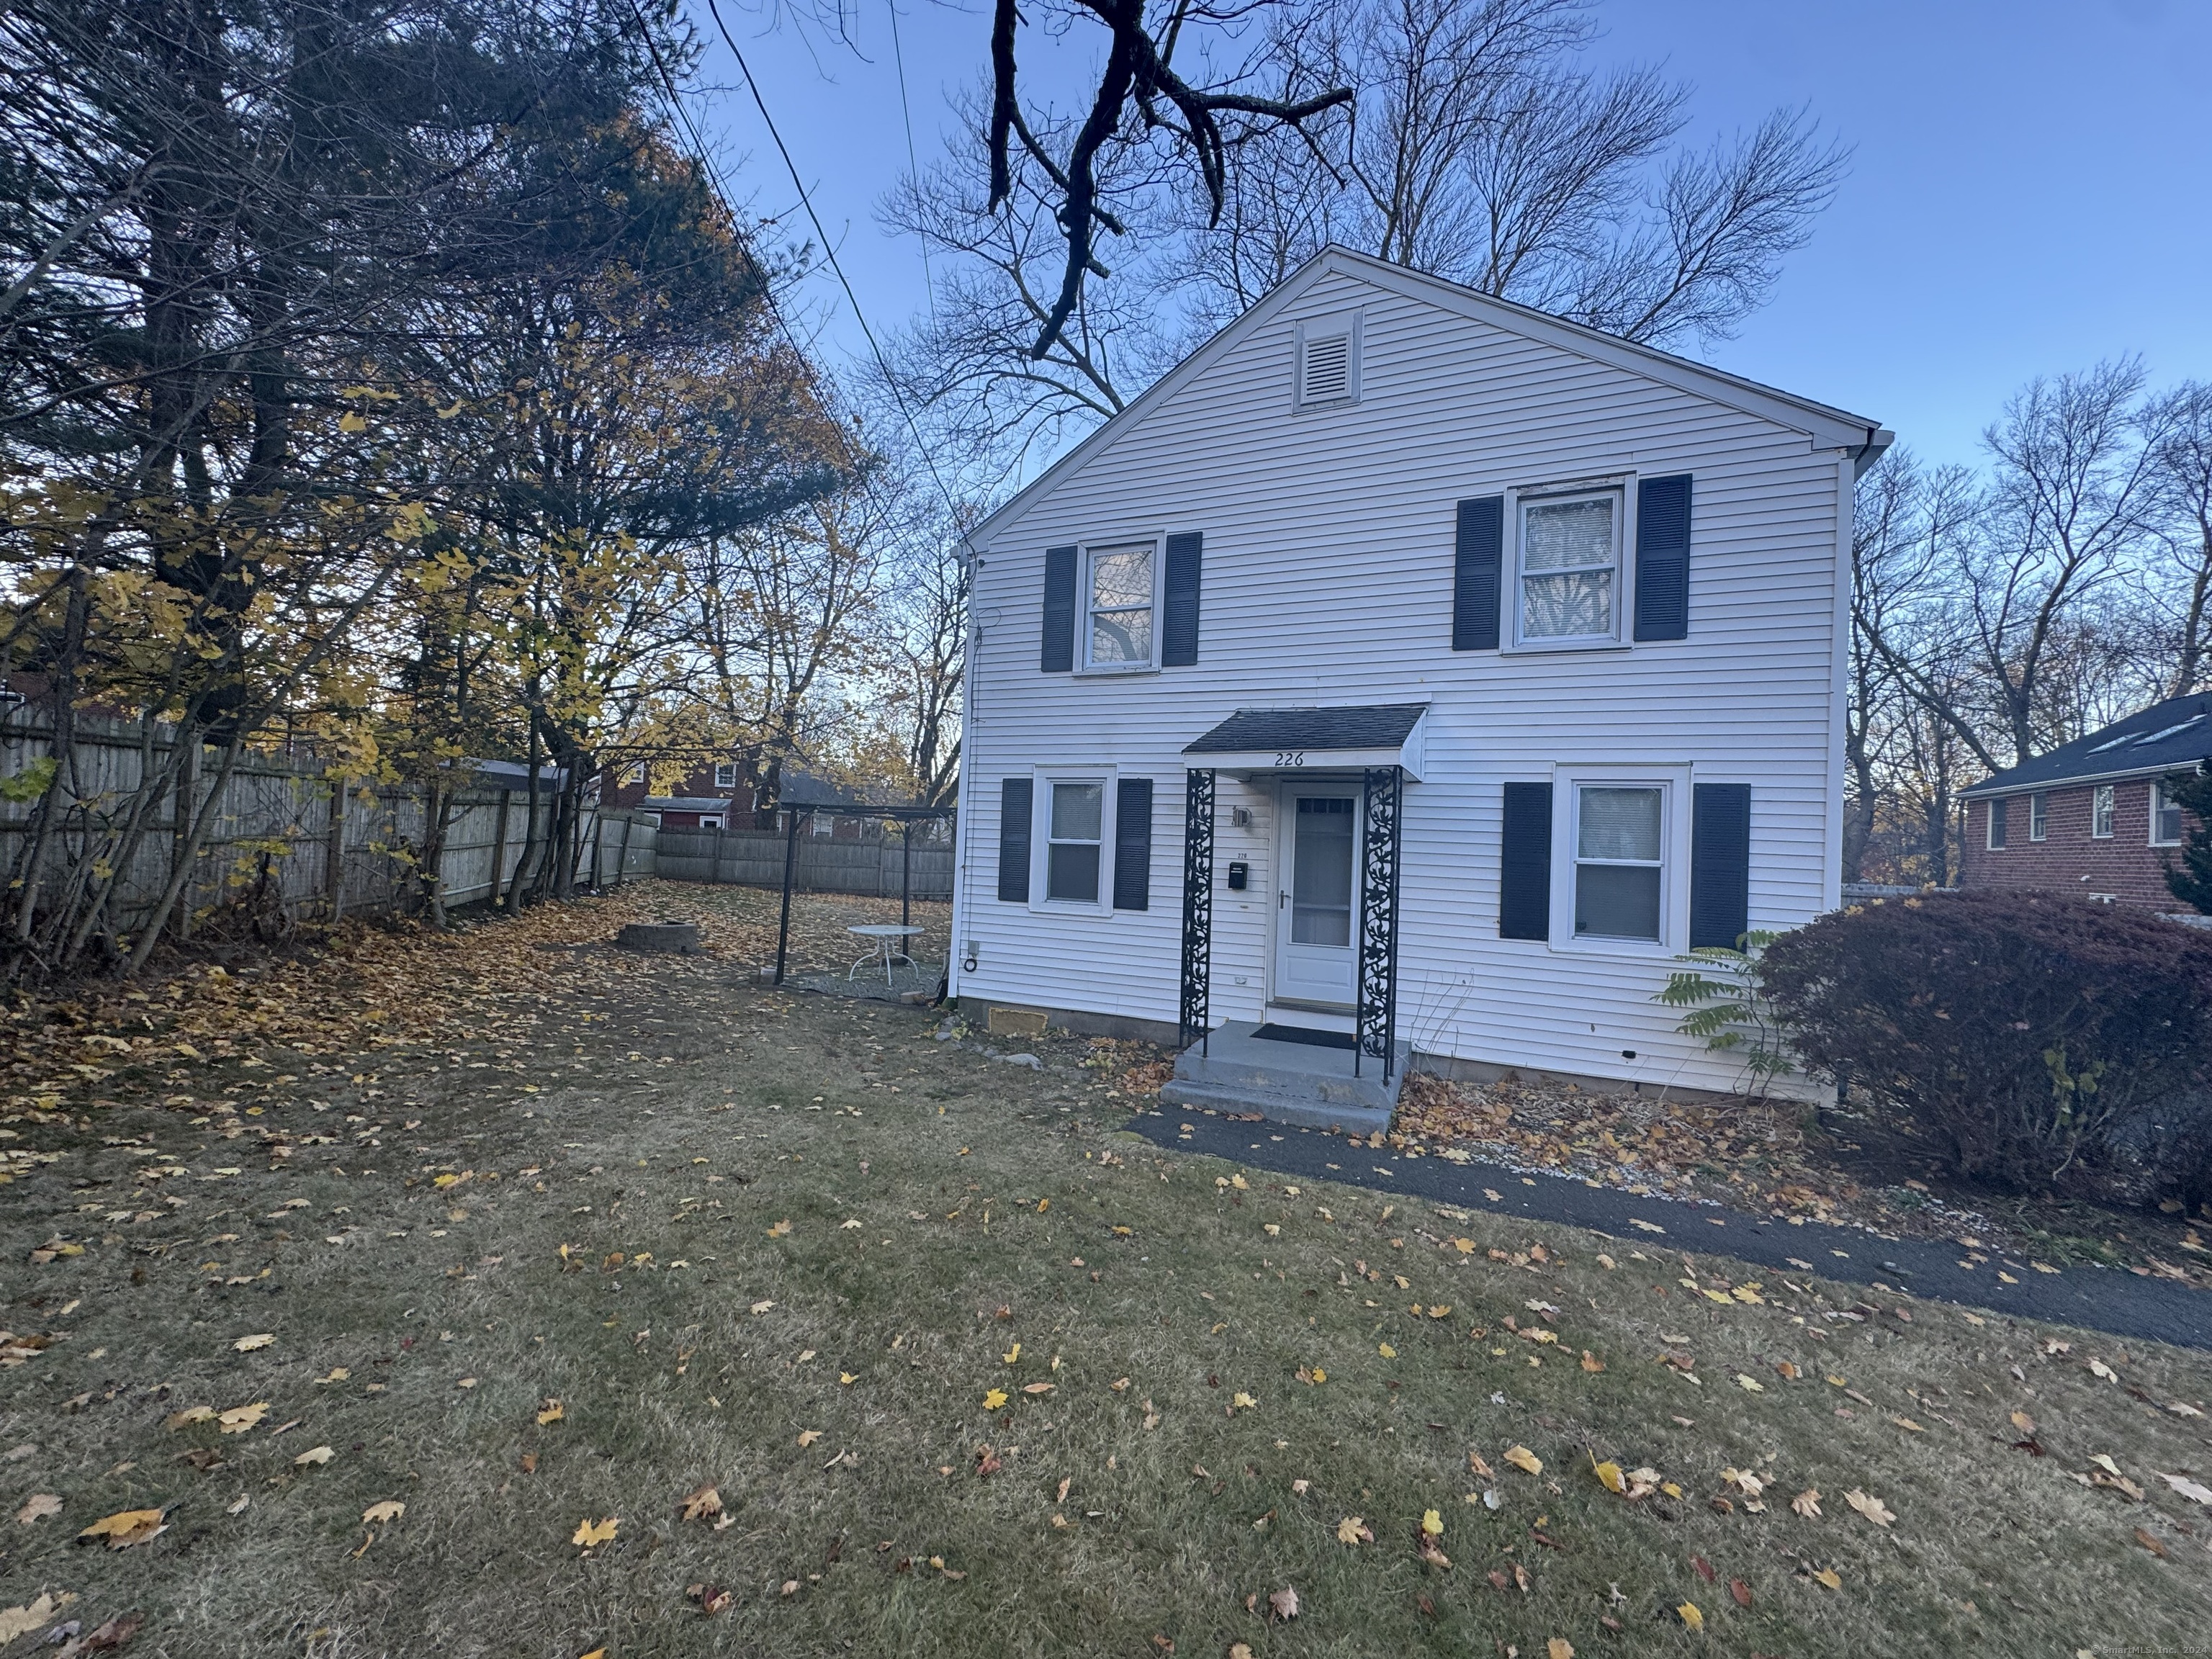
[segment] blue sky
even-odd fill
[[[1880,419],[1931,459],[1974,461],[1979,433],[2008,392],[2029,377],[2140,352],[2155,383],[2212,377],[2212,143],[2203,75],[2212,58],[2212,5],[2199,0],[1869,0],[1842,9],[1765,0],[1607,0],[1601,59],[1659,63],[1697,88],[1690,137],[1700,141],[1748,125],[1777,104],[1804,105],[1856,150],[1850,177],[1761,313],[1708,356],[1721,367]],[[925,302],[921,249],[878,228],[873,205],[907,167],[907,137],[886,0],[857,0],[859,56],[722,4],[873,326],[888,330]],[[904,0],[898,24],[914,140],[926,167],[940,149],[949,91],[978,76],[987,58],[988,13],[977,8]],[[714,88],[694,106],[739,196],[764,215],[796,209],[795,194],[732,60],[701,9],[709,43],[702,77]],[[866,349],[848,307],[825,270],[805,295],[828,357]],[[1079,33],[1062,43],[1030,37],[1030,60],[1058,85],[1078,86],[1090,43]]]

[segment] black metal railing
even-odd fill
[[[1364,830],[1360,864],[1360,908],[1355,1018],[1355,1077],[1365,1058],[1380,1058],[1385,1085],[1392,1079],[1395,1059],[1395,1030],[1401,854],[1401,827],[1403,790],[1401,768],[1367,769],[1364,775]]]
[[[1178,1048],[1187,1048],[1194,1038],[1204,1041],[1211,1024],[1209,1006],[1215,772],[1210,769],[1187,770],[1184,850],[1184,872]]]

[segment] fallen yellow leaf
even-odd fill
[[[1007,1401],[1008,1396],[1004,1390],[994,1388],[988,1391],[983,1400],[983,1407],[988,1411],[994,1411],[1002,1407]]]
[[[558,1397],[547,1397],[537,1415],[537,1421],[541,1427],[562,1420],[565,1415],[563,1402]]]
[[[1443,1525],[1440,1512],[1434,1508],[1425,1510],[1420,1522],[1421,1531],[1431,1537],[1440,1537],[1443,1531]]]
[[[364,1510],[362,1518],[364,1525],[377,1525],[396,1521],[404,1515],[406,1506],[404,1502],[394,1500],[384,1500],[373,1504]]]
[[[16,1511],[16,1521],[21,1524],[30,1524],[60,1513],[64,1505],[58,1495],[46,1493],[35,1493],[27,1498]]]
[[[77,1535],[82,1541],[104,1538],[109,1549],[117,1550],[147,1542],[166,1529],[161,1509],[126,1510],[106,1516],[88,1526]]]
[[[220,1413],[217,1419],[220,1433],[228,1434],[246,1431],[258,1423],[269,1410],[269,1402],[261,1401],[231,1408]]]
[[[1245,1392],[1238,1391],[1233,1395],[1232,1407],[1238,1408],[1255,1408],[1258,1403],[1255,1397]]]
[[[792,1231],[792,1224],[787,1218],[773,1224],[767,1231],[767,1235],[771,1237],[779,1237],[789,1235]]]
[[[1811,1574],[1816,1582],[1832,1590],[1840,1590],[1841,1585],[1840,1576],[1832,1569],[1821,1569]]]
[[[1544,1466],[1540,1458],[1523,1446],[1515,1443],[1503,1454],[1504,1461],[1534,1476],[1541,1475]]]
[[[322,1465],[329,1463],[334,1456],[334,1450],[330,1445],[325,1444],[315,1447],[300,1454],[293,1460],[295,1466]]]
[[[1362,1516],[1350,1516],[1340,1519],[1337,1528],[1337,1535],[1340,1543],[1349,1547],[1355,1547],[1364,1541],[1372,1541],[1373,1534],[1366,1527]]]
[[[192,1424],[211,1420],[216,1416],[212,1407],[202,1405],[184,1409],[171,1414],[164,1420],[164,1427],[173,1431]]]
[[[1378,1353],[1382,1357],[1388,1358],[1394,1358],[1397,1357],[1395,1349],[1389,1344],[1386,1342],[1378,1345]]]
[[[349,1379],[350,1372],[349,1369],[344,1367],[335,1367],[326,1375],[315,1380],[319,1386],[342,1382]]]
[[[1624,1493],[1626,1488],[1623,1472],[1616,1462],[1607,1462],[1594,1463],[1594,1472],[1606,1489],[1617,1494]]]
[[[0,1609],[0,1645],[4,1645],[46,1626],[62,1604],[50,1593],[44,1592],[24,1606]]]
[[[1705,1621],[1701,1610],[1692,1602],[1686,1601],[1679,1605],[1676,1610],[1684,1625],[1693,1632],[1701,1631]]]
[[[798,1438],[798,1443],[802,1449],[811,1446],[823,1437],[823,1431],[811,1430],[802,1431]]]
[[[1887,1527],[1895,1520],[1895,1516],[1881,1500],[1857,1489],[1852,1489],[1845,1493],[1845,1502],[1856,1511],[1876,1525]]]
[[[1606,1369],[1604,1362],[1599,1359],[1588,1349],[1582,1352],[1580,1364],[1583,1371],[1593,1374],[1601,1373]]]
[[[276,1340],[271,1334],[264,1333],[246,1335],[235,1340],[232,1345],[234,1351],[241,1352],[253,1352],[272,1345]]]
[[[1554,1637],[1547,1641],[1547,1659],[1575,1659],[1575,1650],[1571,1643],[1564,1638]]]
[[[680,1499],[682,1519],[688,1521],[709,1520],[723,1513],[723,1507],[717,1488],[710,1483],[702,1485]]]
[[[610,1516],[597,1523],[586,1520],[580,1522],[572,1538],[572,1543],[587,1549],[611,1540],[617,1534],[619,1522],[617,1517]]]

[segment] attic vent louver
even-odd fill
[[[1301,407],[1358,401],[1360,394],[1360,332],[1358,315],[1355,314],[1305,322],[1298,329],[1297,403]]]
[[[1349,337],[1340,336],[1307,342],[1304,368],[1304,398],[1310,403],[1345,397],[1349,383]]]

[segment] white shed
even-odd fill
[[[1804,922],[1838,902],[1852,481],[1891,440],[1877,423],[1342,249],[1328,249],[971,532],[972,606],[951,988],[963,1002],[1039,1009],[1070,1028],[1196,1042],[1170,1097],[1301,1117],[1285,1100],[1321,1099],[1321,1119],[1365,1124],[1393,1098],[1408,1051],[1449,1072],[1510,1068],[1647,1086],[1730,1087],[1736,1070],[1683,1036],[1654,995],[1686,950]]]

